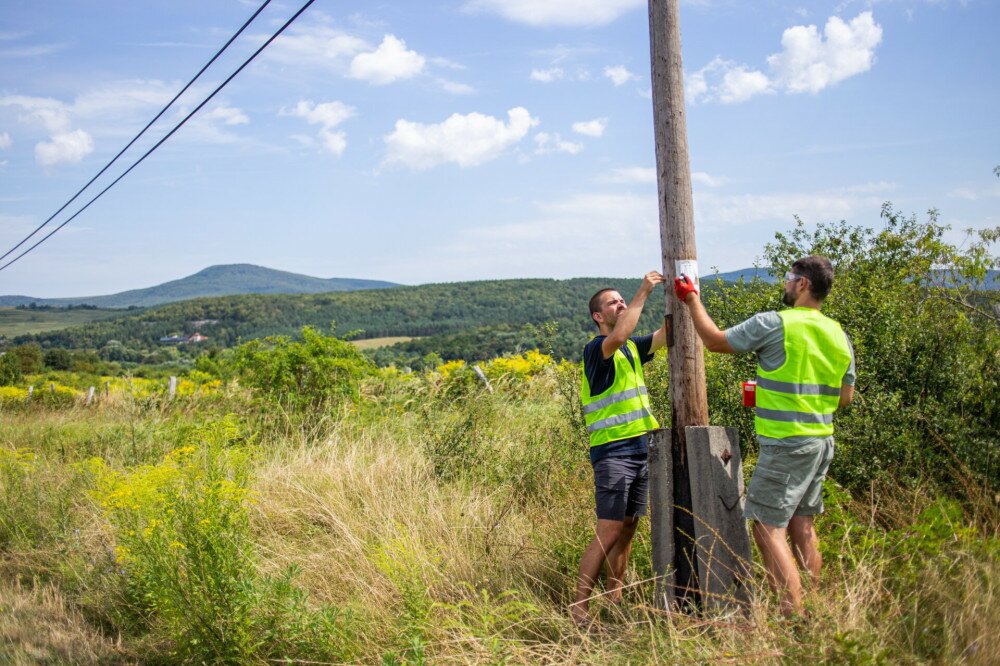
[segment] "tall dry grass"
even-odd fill
[[[942,499],[932,487],[879,487],[869,497],[851,498],[832,485],[819,529],[826,561],[822,586],[807,595],[808,619],[784,621],[756,565],[749,610],[706,617],[652,608],[651,548],[647,520],[637,535],[623,604],[615,607],[600,596],[593,602],[598,631],[582,634],[568,617],[578,559],[593,530],[592,483],[585,452],[551,376],[526,386],[503,386],[491,396],[473,384],[451,393],[446,385],[388,384],[367,394],[365,401],[307,418],[234,400],[226,404],[170,406],[120,403],[84,410],[41,410],[0,413],[0,442],[7,471],[0,478],[0,515],[18,527],[0,549],[0,566],[8,584],[0,590],[0,659],[20,663],[172,663],[185,657],[154,616],[123,608],[114,555],[115,533],[93,496],[94,482],[80,462],[93,455],[124,472],[159,463],[170,450],[197,442],[191,433],[233,411],[243,431],[226,445],[246,450],[251,459],[248,516],[257,600],[286,603],[281,620],[300,633],[293,663],[323,662],[372,663],[546,664],[551,663],[997,663],[992,637],[1000,631],[998,522],[995,498],[983,492],[963,504]],[[281,659],[263,648],[251,648],[249,660]],[[334,624],[313,623],[319,612],[333,613]],[[18,449],[31,451],[30,460],[10,456]],[[261,623],[259,608],[248,611],[251,623]]]

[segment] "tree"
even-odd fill
[[[22,377],[18,357],[9,352],[4,353],[0,353],[0,386],[9,386],[18,383]]]
[[[44,354],[44,365],[51,370],[58,370],[62,371],[69,370],[72,365],[72,357],[69,351],[63,349],[55,348],[46,351]]]
[[[17,360],[21,374],[31,374],[39,372],[42,368],[43,358],[41,347],[36,343],[28,343],[15,346],[9,351]]]

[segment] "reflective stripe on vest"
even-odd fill
[[[590,446],[598,446],[610,442],[639,436],[660,426],[651,411],[637,347],[632,340],[627,340],[626,344],[633,360],[631,364],[621,349],[616,350],[612,358],[615,365],[615,375],[613,384],[599,395],[591,396],[585,369],[581,368],[581,397],[586,426],[590,436]]]
[[[833,435],[833,414],[837,409],[842,381],[851,361],[851,352],[843,331],[838,323],[812,308],[794,308],[779,313],[783,324],[785,363],[773,371],[765,371],[758,364],[757,375],[755,428],[758,435],[776,439],[806,436],[811,438]]]

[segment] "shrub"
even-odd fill
[[[306,606],[306,594],[292,585],[293,569],[277,580],[258,575],[247,507],[254,501],[249,490],[250,459],[246,451],[235,445],[242,437],[235,418],[229,417],[199,429],[188,445],[172,450],[158,465],[144,465],[129,471],[115,471],[96,459],[91,464],[97,478],[96,498],[115,532],[115,559],[121,575],[122,620],[165,631],[173,646],[172,657],[194,662],[239,663],[306,654],[342,660],[351,658],[350,647],[329,642],[343,634],[351,619],[330,606],[313,611]]]
[[[939,224],[933,211],[925,223],[901,215],[887,204],[883,209],[884,228],[880,231],[839,223],[818,225],[811,233],[800,220],[789,233],[779,233],[765,251],[765,262],[780,276],[800,256],[823,253],[833,261],[836,276],[833,290],[824,305],[824,313],[840,322],[851,338],[857,361],[856,402],[837,416],[837,453],[830,473],[854,492],[864,489],[875,479],[888,475],[911,483],[927,476],[951,485],[953,468],[968,468],[995,487],[1000,483],[1000,441],[995,436],[1000,410],[1000,326],[989,305],[997,300],[997,293],[978,291],[988,270],[997,267],[998,259],[988,251],[1000,236],[1000,230],[979,231],[962,249],[942,240],[948,227]],[[737,426],[749,450],[756,448],[751,410],[744,410],[738,401],[739,382],[753,377],[756,363],[752,355],[710,355],[706,366],[710,412],[713,422]],[[723,330],[758,312],[777,308],[782,287],[758,282],[721,284],[705,290],[706,307]]]
[[[270,337],[245,343],[234,350],[233,363],[241,382],[262,396],[297,409],[314,409],[324,404],[358,398],[361,379],[374,373],[374,365],[352,345],[331,335],[326,337],[310,327],[302,329],[302,341],[293,341],[283,336]]]
[[[0,354],[0,386],[10,386],[19,382],[23,376],[18,359],[15,355],[8,351]]]

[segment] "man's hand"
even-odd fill
[[[699,289],[694,280],[683,274],[675,278],[674,290],[676,295],[682,302],[687,303],[687,299],[690,294],[700,294]]]
[[[640,286],[639,290],[644,292],[648,295],[656,285],[665,282],[664,276],[660,273],[656,271],[649,271],[644,277]]]

